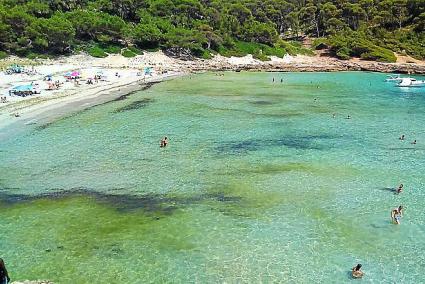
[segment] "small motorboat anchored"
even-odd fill
[[[414,78],[402,78],[401,82],[397,84],[397,86],[402,87],[424,87],[425,85],[425,80],[418,80]]]
[[[387,79],[386,77],[385,82],[401,82],[403,78],[401,78],[399,74],[394,74],[396,75],[387,75]]]

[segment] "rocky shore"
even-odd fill
[[[425,74],[425,63],[420,64],[416,63],[386,63],[370,61],[356,60],[340,60],[335,58],[325,57],[295,56],[297,57],[290,57],[286,60],[278,59],[263,62],[248,57],[244,63],[242,59],[239,63],[230,62],[227,60],[200,60],[197,62],[189,62],[183,63],[189,70],[196,71],[256,71],[279,72],[325,72],[348,71],[365,71],[389,73],[414,74]]]
[[[118,55],[111,55],[106,58],[94,58],[84,54],[75,55],[56,59],[43,59],[30,61],[26,60],[24,64],[43,65],[69,65],[74,67],[83,68],[93,67],[135,69],[140,69],[147,66],[153,67],[156,71],[194,72],[207,71],[258,71],[281,72],[326,72],[349,71],[367,71],[388,73],[415,74],[425,74],[425,61],[418,60],[411,58],[403,58],[406,56],[397,56],[399,60],[395,63],[387,63],[357,59],[343,60],[321,54],[317,54],[313,56],[298,55],[294,56],[287,55],[282,58],[272,56],[269,61],[261,61],[249,55],[242,57],[224,57],[220,55],[216,55],[211,59],[201,59],[179,54],[172,56],[172,54],[166,54],[161,51],[155,52],[148,52],[133,58],[128,58]],[[0,60],[0,66],[5,66],[12,63],[19,63],[21,60],[17,58],[10,58],[7,60]]]
[[[367,71],[388,73],[419,74],[425,74],[425,62],[406,56],[396,55],[397,59],[397,63],[387,63],[372,61],[368,61],[355,58],[348,60],[341,60],[330,56],[326,53],[322,51],[318,51],[315,56],[305,56],[301,55],[295,56],[286,55],[284,58],[280,58],[272,56],[269,61],[261,61],[254,58],[250,55],[242,57],[235,57],[227,58],[216,54],[212,59],[204,60],[191,57],[190,54],[175,51],[165,53],[168,59],[168,65],[177,66],[188,71],[257,71],[280,72],[326,72],[349,71]]]

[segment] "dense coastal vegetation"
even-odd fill
[[[135,56],[142,49],[174,49],[190,51],[193,55],[208,58],[215,52],[227,56],[251,53],[257,58],[266,60],[268,55],[282,56],[286,53],[293,54],[312,52],[302,46],[299,39],[306,36],[317,38],[313,43],[314,48],[329,48],[331,55],[344,59],[354,56],[366,59],[388,62],[396,61],[393,52],[410,55],[419,59],[425,59],[425,1],[420,0],[229,0],[29,0],[0,0],[0,57],[10,54],[31,57],[46,55],[68,54],[84,50],[93,56],[102,57],[110,53],[120,53],[128,57]]]

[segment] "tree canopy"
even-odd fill
[[[425,0],[247,0],[0,0],[0,51],[22,55],[34,53],[66,54],[78,50],[83,46],[99,45],[103,46],[116,45],[124,47],[136,46],[142,49],[180,47],[185,48],[200,56],[214,52],[224,52],[237,49],[243,42],[254,43],[258,46],[288,49],[284,41],[305,36],[320,38],[318,42],[328,45],[335,56],[345,59],[353,56],[382,61],[394,61],[392,51],[408,54],[421,59],[425,59]]]

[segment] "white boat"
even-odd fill
[[[400,87],[421,87],[425,86],[425,80],[418,80],[414,78],[402,78],[401,82],[397,84]]]
[[[401,82],[403,78],[401,78],[399,74],[394,74],[396,75],[387,75],[387,78],[384,80],[387,82]]]

